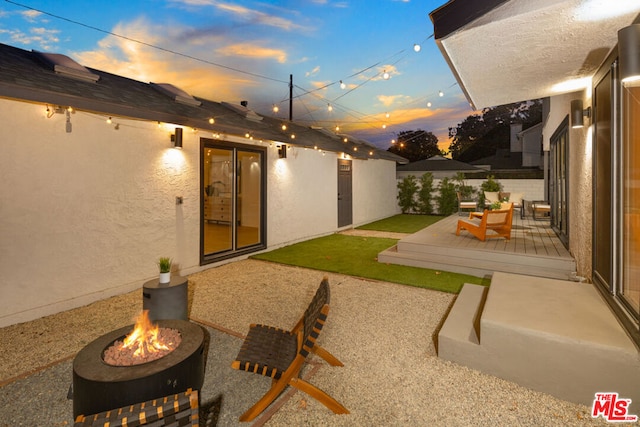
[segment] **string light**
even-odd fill
[[[215,119],[212,117],[213,118],[209,118],[208,122],[210,123],[208,124],[213,124],[215,123]]]
[[[340,88],[344,90],[346,88],[346,84],[341,80],[340,81]]]
[[[285,131],[287,130],[287,126],[286,124],[282,124],[281,128],[284,132]]]
[[[432,103],[431,102],[427,102],[427,104],[426,104],[429,109],[432,105]]]
[[[441,89],[438,94],[441,98],[442,97],[444,96],[444,93]]]
[[[112,122],[112,117],[108,117],[106,121],[107,124],[111,124]]]
[[[279,108],[278,106],[274,104],[273,107],[273,111],[274,113],[278,113],[279,112]]]
[[[328,104],[327,108],[329,112],[332,112],[333,110],[333,108],[331,104]]]
[[[388,80],[390,77],[390,75],[385,69],[383,73],[383,78],[384,80]]]
[[[414,44],[413,48],[415,52],[420,52],[421,48],[421,45],[416,43],[417,44]]]

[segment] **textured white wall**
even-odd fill
[[[140,288],[145,281],[157,277],[156,258],[169,255],[176,263],[177,273],[185,275],[211,266],[199,266],[199,229],[200,213],[199,176],[200,135],[185,128],[182,151],[171,148],[170,135],[173,129],[159,128],[156,123],[115,118],[110,126],[104,117],[80,111],[71,115],[72,133],[65,132],[65,114],[57,114],[46,120],[43,105],[18,102],[0,99],[0,125],[4,131],[0,144],[0,268],[3,278],[0,284],[0,327],[28,320],[86,304],[110,296]],[[334,232],[337,228],[337,154],[293,148],[286,159],[278,159],[277,147],[268,148],[267,175],[267,245],[271,247]],[[390,204],[395,207],[395,166],[394,162],[354,160],[354,183],[359,182],[358,191],[372,193],[355,197],[354,204],[363,201],[368,207],[357,214],[360,222],[380,218]],[[393,190],[388,201],[378,194],[386,175]],[[365,178],[375,175],[376,181],[369,186],[359,178],[357,170],[366,170]],[[176,205],[176,195],[184,198],[183,205]]]
[[[357,160],[353,162],[353,223],[355,227],[372,221],[384,218],[394,215],[400,212],[397,202],[397,186],[395,179],[389,179],[389,175],[395,177],[395,172],[396,166],[394,162],[379,160],[375,160],[359,161]]]
[[[585,119],[586,127],[575,129],[569,128],[569,205],[569,251],[576,261],[578,275],[591,278],[592,272],[592,152],[592,126],[589,120]],[[551,97],[550,102],[550,114],[543,130],[543,142],[547,150],[550,145],[550,138],[560,124],[570,112],[570,102],[574,99],[583,99],[584,108],[591,105],[591,98],[584,91]]]
[[[278,159],[277,150],[273,148],[269,150],[268,193],[267,212],[268,226],[268,246],[275,246],[307,239],[311,237],[332,232],[337,229],[337,161],[336,153],[323,154],[317,150],[294,147],[289,149],[286,159]]]
[[[170,148],[169,131],[147,122],[119,120],[108,126],[103,117],[81,112],[71,114],[72,133],[65,132],[65,114],[56,114],[48,119],[44,117],[44,106],[0,100],[0,122],[4,129],[12,129],[3,136],[0,166],[2,193],[0,199],[0,269],[4,272],[0,290],[0,325],[26,320],[133,289],[157,274],[156,259],[163,254],[174,258],[180,267],[191,267],[198,264],[198,217],[198,145],[193,134],[185,131],[183,151]],[[178,195],[184,197],[185,205],[177,206],[174,199]],[[114,130],[115,123],[119,123],[120,129]]]

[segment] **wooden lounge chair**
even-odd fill
[[[312,352],[319,356],[332,366],[344,366],[341,362],[330,353],[315,342],[326,320],[329,309],[330,290],[328,280],[324,278],[306,311],[291,331],[253,323],[232,366],[235,369],[248,371],[272,378],[272,385],[265,395],[240,417],[240,421],[251,421],[272,403],[288,385],[304,392],[313,397],[337,414],[349,414],[348,410],[336,400],[320,389],[299,378],[299,373],[308,355]]]
[[[504,237],[505,239],[510,240],[512,224],[513,206],[511,203],[503,203],[500,210],[484,210],[480,223],[475,223],[464,220],[458,220],[456,234],[458,237],[461,230],[466,230],[481,241],[484,241],[488,238]]]

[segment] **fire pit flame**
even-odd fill
[[[144,310],[136,320],[133,331],[129,334],[121,341],[117,340],[109,347],[104,351],[103,360],[108,364],[116,366],[129,366],[149,362],[163,357],[173,351],[181,343],[182,339],[178,330],[167,328],[159,328],[158,324],[153,324],[148,317],[148,310]]]
[[[133,330],[123,341],[122,349],[134,349],[133,356],[136,357],[145,357],[149,353],[155,353],[161,351],[171,350],[173,349],[163,342],[159,341],[158,337],[159,333],[159,328],[157,324],[156,325],[152,324],[148,316],[148,310],[143,310],[142,314],[137,319]]]

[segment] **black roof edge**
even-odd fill
[[[488,12],[510,0],[451,0],[430,13],[429,15],[434,27],[434,36],[435,40],[445,37],[486,14]]]

